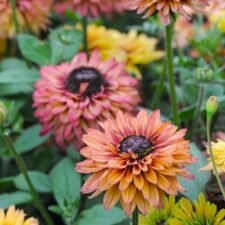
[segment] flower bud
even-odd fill
[[[213,80],[213,70],[208,68],[197,68],[195,72],[195,77],[197,81],[202,82],[207,82]]]
[[[206,109],[207,115],[209,118],[213,118],[212,117],[215,113],[217,111],[218,105],[218,98],[215,96],[211,96],[208,100],[206,105]]]

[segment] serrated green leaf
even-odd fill
[[[29,171],[28,174],[31,180],[33,185],[37,192],[44,193],[50,193],[52,192],[50,179],[49,178],[47,175],[38,171]],[[20,174],[14,178],[14,183],[16,187],[20,190],[25,191],[29,191],[29,186],[28,186],[23,174]]]
[[[49,136],[50,135],[40,136],[40,133],[41,127],[38,123],[37,125],[34,125],[23,131],[23,133],[17,139],[15,145],[17,152],[21,154],[29,151],[39,146],[48,140]]]
[[[49,44],[42,41],[41,41],[34,36],[26,34],[21,34],[19,35],[18,36],[18,42],[21,53],[23,54],[25,58],[41,66],[50,64],[51,54]]]
[[[98,225],[102,224],[107,225],[113,225],[122,221],[127,218],[123,212],[120,208],[115,207],[109,211],[106,211],[103,207],[102,205],[96,205],[89,209],[82,211],[83,212],[79,214],[78,218],[75,222],[74,224],[79,225],[88,225],[86,224]]]
[[[68,158],[65,158],[59,162],[52,170],[50,174],[50,176],[52,183],[52,187],[55,199],[60,207],[63,208],[67,205],[72,204],[80,199],[80,195],[81,179],[79,174],[75,171],[73,162]]]
[[[7,209],[9,206],[14,205],[22,204],[30,202],[32,200],[32,196],[28,193],[24,192],[12,192],[14,193],[2,194],[0,196],[0,208]]]

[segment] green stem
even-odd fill
[[[173,119],[176,125],[179,126],[179,122],[178,107],[176,94],[175,85],[174,67],[173,62],[173,52],[172,45],[173,27],[173,23],[169,24],[171,25],[166,26],[166,35],[165,42],[167,61],[166,65],[167,67],[167,72],[169,81],[170,91],[170,97],[172,105]]]
[[[14,156],[19,168],[25,179],[27,183],[31,193],[33,197],[33,202],[34,200],[35,205],[40,212],[43,217],[44,218],[47,225],[54,225],[54,224],[51,218],[45,208],[38,194],[35,189],[29,176],[27,170],[26,166],[23,160],[17,152],[11,139],[8,135],[9,134],[3,134],[3,141],[6,147],[12,154]]]
[[[138,214],[139,216],[138,208],[136,208],[133,213],[132,216],[132,225],[138,225]]]
[[[19,28],[19,24],[17,19],[16,4],[16,0],[10,0],[12,10],[12,14],[15,27],[16,33],[18,34],[20,30]]]
[[[198,98],[197,101],[197,105],[194,115],[193,122],[191,127],[192,127],[191,131],[194,136],[195,134],[195,130],[198,124],[199,116],[200,116],[201,108],[203,102],[204,92],[204,88],[201,83],[199,86]]]
[[[225,194],[224,190],[223,185],[219,176],[219,175],[216,165],[212,149],[211,142],[210,130],[211,124],[211,119],[208,115],[207,118],[207,136],[208,146],[213,167],[217,181],[219,187],[225,201]]]
[[[82,20],[83,34],[83,41],[84,51],[86,52],[87,56],[89,56],[88,45],[88,36],[87,25],[88,25],[87,21],[87,17],[83,17]]]
[[[155,94],[152,101],[152,106],[151,104],[152,109],[154,109],[159,100],[162,95],[163,90],[163,86],[166,73],[166,68],[165,64],[164,64],[162,73],[160,73],[160,77],[159,82],[156,89]]]

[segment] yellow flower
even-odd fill
[[[107,29],[103,26],[97,26],[92,24],[88,26],[88,36],[89,50],[91,51],[97,49],[105,60],[114,57],[119,62],[124,62],[126,65],[126,69],[129,73],[133,73],[136,77],[141,78],[141,73],[138,66],[141,65],[145,65],[151,62],[159,59],[164,56],[164,51],[157,51],[156,48],[158,41],[156,38],[150,38],[144,34],[140,34],[135,30],[131,30],[128,34],[120,33],[119,31],[112,29]]]
[[[181,198],[181,199],[178,203],[178,207],[173,210],[173,216],[167,221],[166,225],[219,225],[225,225],[225,209],[223,209],[219,211],[217,211],[217,207],[215,204],[211,203],[205,199],[204,195],[201,193],[198,198],[198,202],[196,199],[193,203],[189,201],[189,200],[185,198]]]
[[[220,174],[221,174],[225,173],[225,141],[221,140],[222,139],[217,139],[217,142],[212,142],[212,150],[214,157],[217,169],[219,173]],[[208,170],[213,170],[213,166],[210,157],[208,158],[209,162],[205,167],[201,168],[201,171]],[[209,149],[206,150],[209,152]]]
[[[31,217],[32,218],[25,219],[25,214],[23,210],[16,210],[14,206],[10,206],[6,213],[5,213],[3,209],[0,209],[0,224],[3,225],[37,225],[39,224],[38,220],[35,219]]]
[[[210,17],[211,18],[209,18],[212,23],[217,25],[218,29],[222,32],[225,33],[225,10],[219,10],[221,11],[217,11],[213,13]]]
[[[165,197],[164,206],[162,209],[159,209],[152,207],[149,212],[146,216],[142,215],[140,215],[140,220],[139,225],[153,225],[164,224],[171,216],[173,211],[176,207],[175,201],[175,197],[173,196],[168,196],[170,197]]]

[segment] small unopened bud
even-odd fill
[[[211,96],[208,100],[206,105],[206,109],[207,115],[209,118],[213,118],[212,117],[215,113],[217,111],[218,105],[218,98],[215,96]]]
[[[213,80],[213,70],[212,70],[208,68],[197,68],[195,72],[195,77],[197,81],[202,82],[207,82]]]
[[[6,119],[8,114],[8,110],[4,103],[0,101],[0,126],[4,124],[2,123],[4,123]]]

